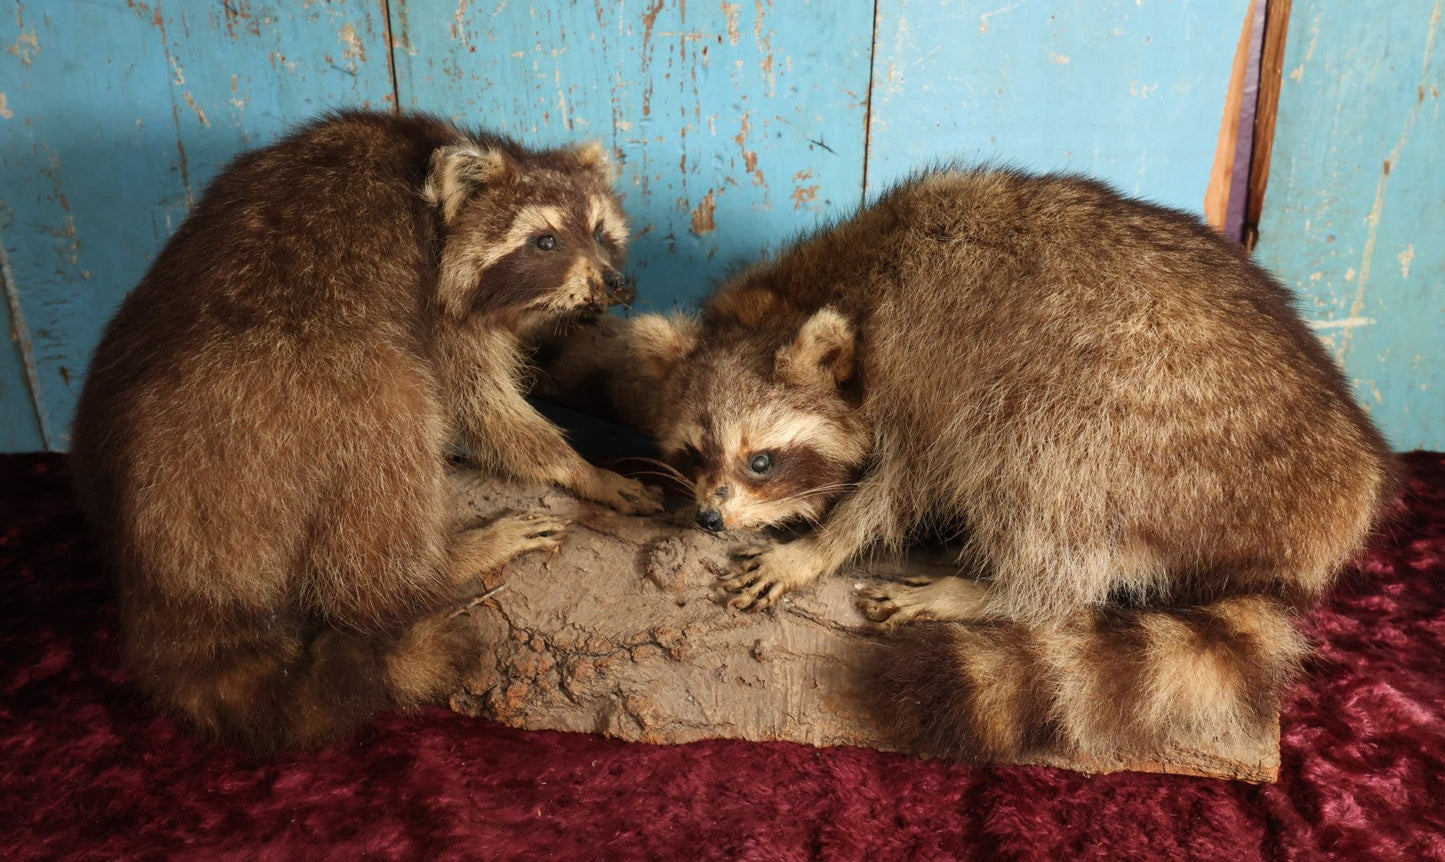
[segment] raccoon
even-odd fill
[[[93,357],[75,419],[70,460],[78,497],[117,575],[125,660],[139,686],[203,733],[262,752],[334,741],[382,710],[423,704],[450,692],[481,646],[455,616],[469,578],[530,550],[555,548],[565,524],[552,517],[518,512],[474,530],[452,522],[447,453],[458,439],[492,473],[558,485],[628,513],[656,511],[660,497],[636,482],[589,465],[522,397],[520,333],[604,304],[617,288],[627,232],[605,157],[597,146],[534,152],[498,135],[465,132],[432,117],[351,111],[327,115],[271,146],[240,156],[213,182],[111,321]]]
[[[724,283],[697,318],[638,317],[628,335],[635,356],[660,380],[660,447],[694,483],[700,527],[749,531],[801,521],[816,527],[797,540],[745,546],[720,585],[735,607],[758,609],[871,550],[896,550],[921,533],[956,531],[963,542],[955,576],[872,588],[859,596],[862,613],[898,636],[877,684],[880,708],[904,748],[954,756],[1004,760],[1059,744],[1083,754],[1242,731],[1265,715],[1306,649],[1290,617],[1324,592],[1368,538],[1393,490],[1393,458],[1326,352],[1292,308],[1290,294],[1239,248],[1187,214],[1127,198],[1087,178],[983,168],[934,171],[902,183],[846,221],[821,230]]]

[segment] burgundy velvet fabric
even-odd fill
[[[0,456],[0,855],[8,858],[401,859],[538,858],[944,859],[1445,859],[1445,455],[1410,455],[1406,512],[1308,627],[1321,649],[1284,703],[1281,781],[1271,786],[1141,773],[1094,777],[1040,768],[974,766],[859,750],[721,741],[658,748],[586,735],[519,731],[437,709],[384,717],[371,730],[328,750],[260,761],[227,749],[199,744],[171,719],[153,714],[118,669],[115,612],[95,551],[70,500],[62,456]]]

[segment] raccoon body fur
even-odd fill
[[[483,466],[501,475],[554,483],[626,511],[654,511],[659,500],[638,483],[588,465],[522,397],[519,333],[603,304],[621,282],[617,270],[628,235],[604,156],[595,146],[535,153],[499,136],[464,132],[435,118],[354,111],[327,116],[271,146],[240,156],[214,181],[118,311],[95,352],[75,419],[71,462],[78,497],[117,576],[126,666],[145,692],[203,732],[259,751],[324,743],[346,733],[380,710],[430,702],[450,692],[481,646],[455,613],[468,579],[528,550],[554,548],[565,525],[549,517],[516,513],[474,530],[453,523],[446,454],[459,438]]]
[[[878,673],[879,708],[906,748],[965,757],[1007,758],[1058,745],[1086,754],[1245,730],[1265,714],[1306,650],[1290,615],[1321,595],[1367,539],[1392,492],[1393,459],[1327,353],[1293,309],[1288,292],[1239,249],[1190,216],[1127,198],[1087,178],[982,169],[933,171],[901,184],[848,220],[816,233],[722,284],[696,319],[640,316],[628,334],[634,352],[662,381],[657,433],[663,450],[694,483],[700,526],[751,531],[800,520],[816,526],[796,541],[746,547],[721,585],[737,607],[758,608],[872,550],[898,549],[921,531],[959,528],[965,542],[956,577],[873,588],[860,597],[863,614],[896,633],[892,657]]]

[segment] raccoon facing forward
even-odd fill
[[[205,733],[261,751],[322,743],[343,734],[380,710],[430,702],[449,692],[480,649],[464,620],[453,620],[466,580],[529,550],[555,548],[565,524],[541,515],[512,514],[476,530],[453,524],[446,455],[459,438],[492,473],[555,484],[628,513],[657,510],[657,495],[631,480],[591,466],[522,398],[517,334],[604,304],[616,287],[627,232],[603,154],[595,147],[533,153],[499,136],[467,133],[430,117],[344,112],[321,119],[269,147],[241,156],[215,180],[112,320],[94,356],[75,419],[71,463],[79,498],[118,576],[125,658],[141,688]]]
[[[873,549],[896,549],[921,531],[959,529],[965,541],[956,576],[866,590],[859,608],[898,636],[877,686],[884,718],[911,750],[991,760],[1051,748],[1100,755],[1167,740],[1205,740],[1258,725],[1305,650],[1290,615],[1319,596],[1365,542],[1392,491],[1393,458],[1283,288],[1243,252],[1188,215],[1128,199],[1089,179],[982,169],[934,172],[902,184],[845,222],[819,232],[731,279],[707,302],[699,319],[638,317],[628,335],[634,351],[662,380],[660,446],[695,483],[699,525],[716,532],[811,520],[817,528],[795,541],[746,549],[722,584],[735,606],[758,608]],[[898,626],[909,619],[953,622]]]

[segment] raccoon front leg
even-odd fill
[[[880,466],[860,483],[856,490],[837,504],[824,522],[814,533],[787,544],[749,548],[735,555],[739,571],[720,582],[721,589],[733,596],[728,602],[730,607],[748,610],[766,609],[787,593],[839,568],[871,546],[896,544],[900,539],[899,518],[889,489],[897,486],[888,478],[886,466]]]
[[[459,342],[468,344],[468,351],[484,361],[472,363],[473,373],[449,381],[461,431],[470,449],[490,471],[524,480],[551,483],[627,514],[652,514],[662,509],[662,492],[588,463],[567,442],[562,431],[531,407],[521,392],[519,351],[516,338],[505,331],[455,333],[448,340],[448,350],[457,351]],[[452,360],[445,363],[453,369],[463,364]]]

